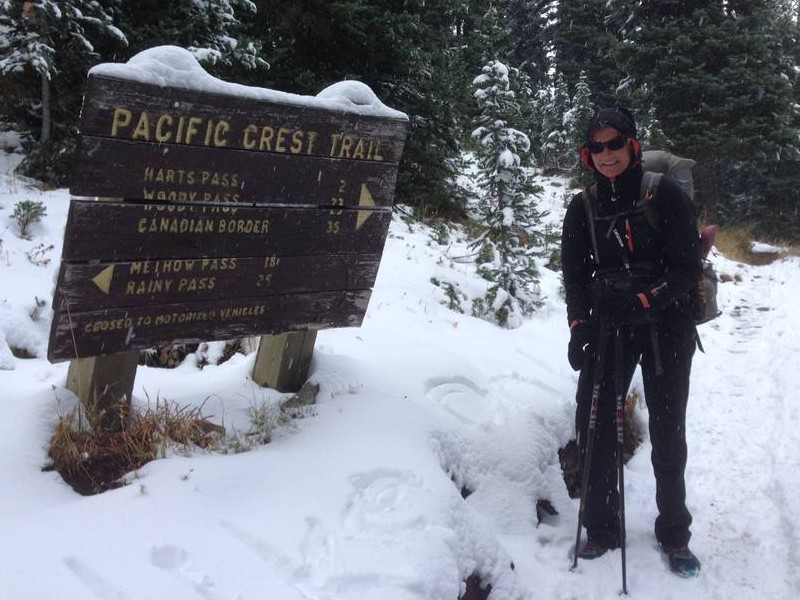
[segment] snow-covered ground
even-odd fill
[[[130,475],[128,486],[93,497],[79,496],[54,472],[42,472],[55,423],[76,401],[65,387],[67,363],[51,364],[45,359],[52,293],[69,199],[66,191],[40,192],[9,175],[15,156],[4,156],[0,177],[0,467],[0,597],[15,600],[274,600],[456,600],[473,572],[492,585],[492,599],[612,600],[621,592],[619,551],[570,571],[578,502],[567,497],[556,452],[571,438],[576,377],[566,362],[567,329],[557,273],[541,269],[545,306],[519,329],[506,330],[448,310],[431,277],[480,286],[460,240],[441,245],[426,228],[393,221],[369,310],[362,328],[323,331],[318,337],[310,378],[321,386],[315,407],[275,433],[272,443],[241,453],[170,454]],[[784,259],[767,266],[749,267],[715,256],[716,269],[734,279],[719,286],[722,317],[700,329],[706,353],[696,355],[688,421],[690,456],[687,477],[689,507],[694,515],[692,547],[704,564],[700,578],[684,581],[670,574],[653,536],[654,488],[647,440],[627,466],[628,587],[631,597],[652,600],[790,600],[800,593],[800,474],[796,449],[800,447],[799,352],[800,260]],[[193,354],[176,370],[139,367],[134,392],[135,405],[167,401],[196,406],[230,431],[247,432],[249,408],[285,398],[250,381],[253,354],[199,369]],[[44,201],[48,214],[23,241],[10,217],[16,203],[25,199]],[[544,200],[557,224],[565,190],[548,185]],[[549,499],[560,514],[537,523],[536,499]],[[30,316],[37,299],[49,302],[35,322]],[[26,348],[35,358],[15,358],[8,347]],[[639,406],[636,420],[646,423],[646,408]]]

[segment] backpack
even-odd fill
[[[694,188],[691,168],[696,164],[694,160],[677,156],[668,152],[659,150],[651,150],[642,152],[643,173],[641,194],[635,210],[642,211],[649,225],[657,231],[662,227],[655,205],[651,200],[656,195],[662,176],[666,174],[676,181],[692,201],[694,196]],[[712,320],[721,314],[717,302],[717,289],[719,280],[711,262],[707,258],[714,241],[716,225],[707,225],[700,234],[700,254],[698,258],[701,262],[702,270],[695,289],[690,292],[690,302],[693,319],[696,325],[702,324]],[[598,256],[595,227],[595,214],[589,198],[596,188],[592,186],[589,191],[582,194],[588,217],[590,237],[595,257]]]
[[[696,163],[693,159],[683,158],[666,151],[658,150],[642,151],[642,164],[644,172],[650,172],[663,174],[667,175],[676,181],[692,201],[694,200],[694,187],[693,182],[692,169]]]

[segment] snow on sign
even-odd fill
[[[139,350],[156,345],[360,324],[368,303],[388,229],[397,171],[408,124],[408,117],[381,104],[367,86],[356,82],[340,82],[312,98],[223,82],[208,75],[184,49],[163,46],[143,52],[124,65],[100,65],[90,71],[81,115],[79,143],[70,190],[72,195],[56,292],[48,358],[54,361]]]

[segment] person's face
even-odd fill
[[[592,144],[589,144],[590,154],[596,170],[606,177],[613,180],[627,169],[631,163],[630,146],[630,141],[626,139],[624,144],[619,148],[615,150],[608,147],[607,143],[622,137],[619,131],[612,127],[607,127],[598,130],[592,134],[590,141],[604,146],[599,153],[592,153]],[[612,142],[612,148],[616,144]]]

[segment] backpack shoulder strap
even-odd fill
[[[651,171],[643,171],[642,184],[642,197],[646,198],[655,196],[664,173],[660,173]]]
[[[581,194],[587,218],[587,221],[594,259],[596,264],[600,262],[597,242],[595,220],[595,214],[593,204],[593,199],[596,198],[596,183],[591,186],[585,187]]]
[[[663,175],[662,173],[648,171],[644,171],[642,176],[640,198],[636,206],[640,207],[648,223],[654,230],[661,231],[661,224],[654,200],[656,194]]]

